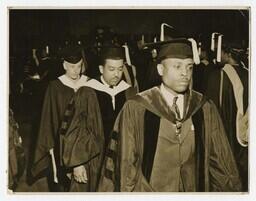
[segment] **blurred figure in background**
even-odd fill
[[[248,191],[248,127],[249,129],[248,120],[248,107],[249,109],[248,100],[249,96],[248,91],[248,70],[241,62],[241,57],[242,59],[245,52],[239,43],[227,42],[227,41],[222,45],[221,54],[221,60],[219,65],[223,67],[218,71],[213,71],[210,75],[206,87],[206,95],[213,100],[219,111],[222,118],[223,122],[230,145],[234,154],[239,171],[243,186],[243,191]]]
[[[8,177],[9,175],[8,187],[10,190],[15,191],[18,184],[18,182],[24,171],[25,170],[26,162],[23,144],[22,139],[19,133],[19,128],[18,124],[15,119],[13,111],[9,108],[9,166]]]

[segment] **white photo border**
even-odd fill
[[[254,120],[256,119],[255,103],[256,84],[254,79],[255,75],[255,41],[255,28],[254,24],[256,19],[255,12],[255,1],[241,0],[210,0],[202,1],[196,0],[192,1],[186,0],[180,1],[156,0],[128,0],[124,1],[116,0],[92,1],[84,2],[86,1],[70,0],[40,0],[0,0],[0,19],[1,29],[0,34],[1,38],[0,43],[1,54],[0,67],[0,86],[2,97],[0,100],[0,129],[2,132],[2,137],[0,141],[1,164],[0,179],[1,183],[0,190],[0,199],[7,200],[31,201],[40,200],[49,200],[62,201],[68,199],[73,201],[84,200],[109,200],[113,201],[120,200],[124,201],[139,200],[145,200],[149,201],[154,200],[164,201],[171,200],[230,200],[234,201],[239,200],[253,200],[255,193],[255,181],[256,175],[254,169],[256,167],[255,160],[256,151],[255,147],[256,141],[254,133],[256,132]],[[70,193],[66,194],[60,193],[11,193],[7,191],[8,145],[8,97],[9,89],[8,82],[9,76],[8,72],[9,60],[9,53],[8,12],[8,8],[40,8],[54,8],[73,9],[92,8],[127,8],[131,9],[144,8],[166,8],[176,8],[180,9],[205,8],[212,9],[243,8],[250,7],[250,49],[251,61],[250,92],[250,146],[249,150],[250,162],[249,175],[250,173],[249,194],[233,193],[96,193]]]

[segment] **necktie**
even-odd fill
[[[112,98],[112,102],[113,110],[115,110],[115,96],[111,96]],[[108,87],[112,90],[115,88],[113,87],[115,86],[111,85]]]
[[[173,110],[176,116],[176,135],[179,135],[181,131],[182,124],[181,121],[181,117],[179,109],[177,103],[178,96],[175,96],[173,99],[173,103],[171,109],[172,107],[172,112]]]
[[[174,111],[174,112],[176,116],[176,118],[179,122],[181,119],[181,117],[179,109],[177,103],[178,96],[176,96],[173,98],[172,111]]]

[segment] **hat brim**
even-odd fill
[[[177,38],[173,39],[165,41],[161,41],[149,43],[144,43],[142,46],[143,49],[151,48],[150,49],[160,48],[162,45],[170,43],[184,43],[188,42],[188,43],[190,42],[186,39],[188,38]]]

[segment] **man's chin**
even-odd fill
[[[183,94],[188,90],[188,86],[186,87],[180,87],[175,90],[176,93]]]
[[[114,81],[116,82],[111,82],[111,86],[115,86],[121,81]]]
[[[76,80],[80,77],[76,76],[78,77],[71,77],[72,80]]]

